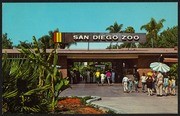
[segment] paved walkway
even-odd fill
[[[146,114],[177,114],[178,112],[178,95],[174,96],[168,96],[158,97],[154,95],[155,96],[148,96],[147,93],[141,93],[143,92],[138,93],[134,92],[130,93],[123,93],[123,89],[121,84],[115,84],[112,86],[105,85],[103,86],[98,86],[95,84],[72,84],[72,89],[69,88],[61,93],[60,96],[98,96],[102,98],[102,100],[92,102],[93,104],[107,106],[115,109],[124,114],[134,114],[136,113],[141,114],[139,113]]]

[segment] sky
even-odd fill
[[[126,2],[104,3],[106,2],[100,3],[95,3],[3,3],[2,8],[2,28],[3,34],[6,33],[8,34],[8,38],[10,38],[14,45],[19,44],[19,41],[23,41],[32,42],[32,36],[34,36],[38,39],[44,35],[47,35],[50,30],[54,30],[58,28],[60,32],[107,32],[106,28],[114,24],[115,20],[119,24],[123,24],[122,31],[129,26],[134,27],[136,33],[146,33],[146,30],[140,30],[141,26],[148,23],[152,17],[158,21],[162,19],[165,19],[163,31],[169,27],[170,28],[178,25],[178,2],[154,2],[156,3],[150,2],[140,2],[136,3],[130,2],[124,3]],[[90,43],[90,49],[105,49],[110,43]],[[79,43],[76,45],[72,45],[69,49],[86,49],[89,43]]]

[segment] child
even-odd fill
[[[139,92],[138,89],[138,82],[137,78],[135,78],[134,83],[135,88],[135,92]]]
[[[165,97],[166,96],[168,95],[168,91],[169,79],[167,74],[164,74],[164,79],[163,83],[164,81],[163,85],[163,89],[165,93]]]
[[[128,86],[130,94],[132,92],[133,82],[131,78],[129,80]]]
[[[176,80],[175,82],[175,77],[172,77],[172,81],[171,79],[172,84],[171,89],[172,87],[171,95],[175,96],[176,94],[175,88],[175,84]]]

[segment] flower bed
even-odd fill
[[[105,112],[102,111],[97,108],[92,107],[94,106],[86,105],[81,98],[65,98],[63,99],[58,101],[57,109],[56,111],[60,112],[58,113],[67,114],[108,114]]]

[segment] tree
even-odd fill
[[[150,43],[151,43],[151,47],[156,47],[156,43],[158,38],[158,34],[159,32],[163,27],[163,23],[165,20],[166,19],[162,19],[157,22],[154,18],[151,18],[150,22],[149,22],[146,24],[140,27],[142,28],[139,29],[143,30],[143,29],[147,31],[147,36],[146,34],[147,42],[145,44],[141,44],[142,47],[150,47]]]
[[[22,45],[24,48],[29,48],[33,47],[32,43],[28,43],[27,41],[20,41],[20,43],[16,46],[14,47],[19,48],[21,48]]]
[[[173,64],[170,68],[169,74],[172,78],[174,76],[176,80],[178,80],[178,63]],[[177,81],[177,82],[178,82],[179,81]]]
[[[121,32],[123,25],[124,24],[120,24],[120,26],[116,21],[114,24],[109,26],[109,27],[106,28],[107,31],[109,31],[109,33],[121,33],[122,31]],[[109,48],[113,47],[112,46],[110,43],[110,47],[106,47]],[[118,42],[116,46],[117,46],[118,49]]]
[[[110,32],[108,33],[120,33],[123,26],[123,24],[120,24],[120,25],[116,22],[115,21],[114,25],[111,25],[105,29],[108,31]]]
[[[175,48],[173,47],[178,46],[178,26],[174,26],[173,28],[168,28],[168,29],[163,31],[160,35],[157,42],[157,47],[164,48]]]
[[[14,47],[12,45],[13,43],[10,38],[9,40],[6,32],[5,34],[2,35],[2,48],[5,49],[12,49]]]
[[[53,33],[55,32],[59,32],[59,29],[55,29],[54,31],[50,31],[49,30],[48,35],[44,35],[38,39],[38,43],[40,47],[43,47],[44,44],[46,48],[49,49],[53,49],[55,46],[55,44],[53,40]]]
[[[135,31],[133,27],[131,26],[129,26],[125,29],[125,33],[135,33]]]

